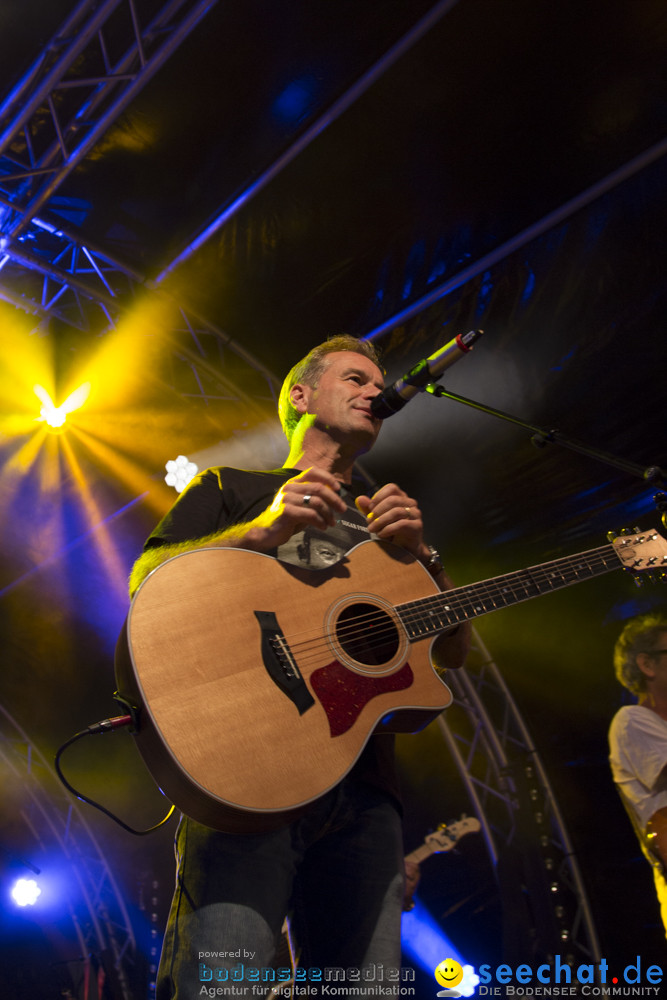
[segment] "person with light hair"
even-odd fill
[[[662,920],[667,934],[667,730],[667,613],[653,612],[633,619],[627,623],[617,641],[614,651],[614,664],[617,680],[637,698],[637,703],[621,707],[612,720],[609,732],[610,762],[614,781],[633,825],[643,852],[652,867]]]
[[[270,967],[286,913],[292,912],[305,968],[399,968],[401,955],[400,928],[405,879],[399,791],[391,732],[372,732],[341,780],[268,832],[246,833],[223,832],[184,816],[177,831],[177,883],[160,963],[155,1000],[193,1000],[202,993],[202,978],[233,981],[235,996],[256,996],[256,982],[236,982],[239,955],[250,956],[253,968]],[[428,591],[452,587],[436,551],[425,542],[421,511],[416,501],[394,482],[368,492],[353,481],[354,463],[375,444],[381,425],[370,404],[383,390],[384,378],[373,345],[342,335],[316,347],[288,373],[280,395],[279,414],[291,449],[283,467],[272,470],[208,469],[194,479],[154,530],[131,574],[131,592],[166,559],[205,547],[240,548],[288,563],[290,574],[312,574],[311,587],[317,587],[325,573],[346,581],[350,574],[342,563],[361,542],[390,541],[401,553],[389,567],[391,577],[417,562]],[[462,666],[469,642],[469,627],[462,623],[438,637],[438,668]],[[333,694],[352,690],[344,707],[353,719],[361,681],[334,661]],[[277,734],[282,748],[290,749],[290,730]],[[341,713],[330,725],[352,725]],[[308,620],[308,592],[304,590],[303,617]],[[371,627],[364,631],[362,641],[372,646]],[[216,957],[202,969],[201,955]],[[325,711],[313,698],[313,711]],[[313,749],[313,767],[320,758]]]

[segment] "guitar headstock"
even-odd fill
[[[667,570],[667,540],[654,529],[650,529],[640,532],[636,528],[634,534],[624,531],[617,536],[613,533],[609,533],[608,537],[612,543],[616,553],[625,568],[634,572],[657,571],[657,576],[663,576]]]
[[[479,831],[481,827],[479,821],[475,818],[470,818],[462,816],[460,820],[447,824],[441,824],[436,831],[430,834],[425,838],[425,842],[434,854],[453,849],[460,838],[466,834]]]

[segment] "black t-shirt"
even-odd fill
[[[147,541],[146,547],[180,542],[205,537],[230,526],[251,521],[269,507],[279,489],[291,478],[298,474],[299,470],[282,468],[268,471],[253,471],[219,467],[209,469],[195,478],[158,525]],[[336,524],[325,531],[309,528],[297,533],[285,544],[269,553],[282,561],[308,568],[323,568],[336,562],[357,543],[370,537],[365,518],[357,509],[353,501],[357,493],[350,487],[343,486],[341,495],[348,505],[347,513],[337,518]]]
[[[288,480],[298,474],[299,470],[284,468],[266,471],[242,470],[216,466],[196,476],[148,538],[145,548],[204,538],[228,527],[251,521],[270,506],[276,494]],[[347,512],[339,517],[335,525],[325,531],[308,529],[293,536],[287,544],[269,553],[283,561],[309,568],[323,568],[336,562],[356,544],[370,537],[365,518],[355,507],[354,498],[360,492],[344,485],[341,493],[347,504]],[[394,757],[394,736],[387,734],[377,734],[371,738],[348,776],[350,780],[366,782],[389,792],[400,804],[400,797]]]

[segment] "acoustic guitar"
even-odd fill
[[[118,649],[117,676],[120,695],[137,708],[136,743],[152,775],[165,794],[182,812],[207,825],[230,832],[255,832],[290,821],[300,809],[335,786],[354,765],[372,732],[417,732],[448,706],[453,697],[430,659],[436,637],[461,623],[624,566],[637,571],[667,565],[667,542],[653,531],[616,538],[612,544],[446,592],[439,591],[430,575],[408,551],[376,540],[362,541],[337,564],[324,570],[305,570],[247,550],[211,547],[192,550],[167,560],[147,577],[134,597]]]

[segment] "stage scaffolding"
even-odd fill
[[[49,213],[49,202],[58,188],[214,5],[216,0],[169,0],[143,26],[140,0],[83,0],[0,105],[0,298],[35,317],[35,331],[47,332],[51,319],[96,336],[115,329],[140,296],[157,296],[172,306],[173,326],[161,332],[172,359],[170,389],[207,407],[220,399],[241,401],[262,416],[275,404],[278,378],[230,335],[182,302],[173,301],[157,283],[122,261],[122,248],[97,247]],[[577,860],[545,770],[528,731],[493,659],[477,633],[466,669],[447,676],[456,701],[437,721],[479,821],[504,902],[509,907],[508,885],[519,885],[535,953],[567,955],[574,963],[600,961],[599,945]],[[59,845],[78,882],[87,914],[85,922],[72,914],[83,953],[100,952],[112,955],[122,1000],[129,1000],[127,963],[133,961],[135,942],[127,912],[110,870],[83,817],[56,780],[52,770],[7,712],[0,707],[0,756],[4,767],[25,790],[26,824],[38,839]],[[554,215],[520,236],[519,245],[563,219]],[[629,166],[634,171],[665,152],[662,144]],[[490,265],[484,259],[453,280],[452,287]],[[566,216],[601,193],[596,187],[583,201],[563,207]],[[442,286],[418,307],[425,310],[433,297],[447,294],[450,286]],[[497,251],[494,262],[517,247],[510,243]],[[369,335],[384,333],[396,320]],[[450,4],[437,4],[439,17]],[[626,177],[610,177],[608,187]]]

